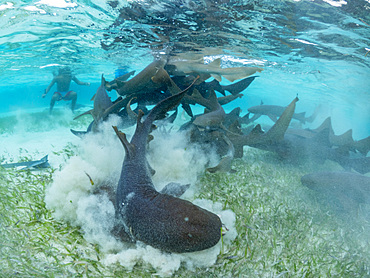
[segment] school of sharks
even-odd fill
[[[147,161],[147,146],[154,137],[149,133],[161,123],[165,123],[168,129],[176,118],[180,107],[191,117],[190,121],[182,125],[179,130],[186,133],[191,143],[212,147],[218,153],[219,164],[205,169],[212,173],[219,171],[233,173],[232,165],[233,159],[243,157],[244,146],[275,152],[280,158],[295,164],[305,160],[313,160],[319,164],[329,159],[342,166],[343,172],[321,172],[308,174],[302,177],[301,181],[303,185],[322,194],[329,194],[343,210],[355,209],[358,204],[370,201],[370,177],[364,175],[370,171],[370,159],[367,155],[370,149],[370,136],[357,141],[352,138],[352,129],[341,135],[334,134],[331,124],[331,118],[327,118],[321,125],[314,129],[299,129],[290,127],[291,120],[312,123],[319,112],[318,108],[310,117],[302,113],[294,113],[298,96],[284,107],[263,104],[249,108],[247,114],[243,115],[239,106],[227,114],[222,106],[244,96],[248,87],[263,69],[258,67],[245,67],[221,68],[219,58],[205,65],[203,59],[187,60],[177,54],[161,55],[156,54],[153,62],[137,74],[133,71],[108,82],[102,75],[101,84],[93,98],[93,109],[78,116],[92,115],[93,119],[86,131],[70,130],[83,139],[86,134],[99,132],[99,125],[114,114],[122,118],[122,126],[112,126],[122,144],[125,152],[120,178],[115,192],[108,192],[115,207],[115,226],[112,232],[116,237],[128,242],[140,241],[164,251],[177,253],[192,252],[207,249],[217,244],[227,229],[217,215],[179,197],[186,191],[189,185],[171,183],[158,193],[151,179],[155,172]],[[39,161],[23,164],[7,164],[3,167],[21,166],[26,167],[47,167],[47,156]],[[275,122],[272,127],[262,127],[257,120],[262,116],[267,116]],[[135,124],[136,128],[130,141],[122,130]],[[204,113],[194,116],[192,106],[199,105],[204,107]],[[113,102],[106,91],[116,90],[119,97]],[[230,81],[231,85],[221,85],[222,77]]]

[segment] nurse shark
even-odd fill
[[[265,115],[269,117],[272,121],[276,122],[277,118],[280,117],[286,108],[286,107],[275,105],[268,105],[260,104],[262,105],[253,106],[249,108],[248,109],[249,112],[254,114],[261,115]],[[318,112],[317,108],[316,111],[309,117],[305,117],[305,112],[299,113],[293,113],[292,118],[297,120],[304,124],[306,121],[311,123],[316,117]]]
[[[122,226],[132,241],[138,240],[161,250],[178,253],[200,251],[214,246],[220,240],[222,224],[218,216],[187,201],[156,191],[153,185],[150,168],[146,156],[146,147],[153,122],[158,118],[162,117],[167,111],[177,106],[188,90],[188,88],[180,93],[169,97],[157,104],[142,122],[143,113],[139,111],[136,130],[130,142],[126,139],[126,135],[114,127],[116,133],[125,149],[125,156],[116,194],[116,212],[117,224]]]
[[[32,161],[28,161],[15,163],[1,164],[0,166],[4,168],[11,168],[24,167],[20,169],[23,170],[24,170],[32,168],[45,168],[50,167],[50,165],[48,161],[48,155],[45,156],[39,160]]]
[[[357,208],[359,203],[370,203],[370,177],[356,173],[350,172],[318,172],[305,175],[300,179],[303,185],[319,193],[329,197],[339,205],[343,210],[349,211]]]

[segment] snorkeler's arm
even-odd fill
[[[43,99],[50,90],[55,83],[56,82],[56,78],[53,78],[53,79],[49,85],[46,89],[43,95],[42,94]]]
[[[74,76],[73,75],[72,79],[75,83],[79,85],[83,85],[90,86],[90,83],[88,82],[83,82],[79,80]]]

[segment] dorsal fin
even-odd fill
[[[211,107],[210,107],[212,111],[215,110],[219,109],[220,105],[218,102],[218,101],[215,91],[212,89],[210,89],[210,94],[208,98],[208,99],[210,102]]]
[[[238,120],[236,120],[229,126],[228,130],[229,128],[229,131],[233,133],[242,135],[241,128],[240,124]]]
[[[324,129],[328,128],[332,131],[331,117],[330,116],[328,117],[324,120],[320,126],[315,129],[312,130],[318,132],[319,132]]]
[[[132,158],[134,155],[135,151],[135,147],[130,143],[128,141],[126,137],[126,134],[122,132],[120,132],[116,126],[112,126],[115,132],[119,138],[121,142],[124,147],[126,154],[126,155],[128,158]]]
[[[134,97],[130,99],[126,106],[126,111],[128,116],[133,119],[137,119],[138,115],[131,109],[131,103],[133,99],[136,99],[136,97]]]
[[[264,133],[260,124],[257,124],[252,130],[249,134],[253,134],[257,135],[264,134]]]
[[[241,108],[239,107],[237,107],[235,108],[226,115],[234,115],[238,117],[239,117],[239,116],[241,112]]]
[[[340,135],[329,134],[329,138],[333,145],[352,145],[354,142],[352,134],[352,129],[350,129],[344,133]]]
[[[329,141],[330,128],[325,128],[319,132],[313,137],[309,140],[312,140],[326,146],[331,146],[330,139]]]
[[[220,68],[221,66],[221,58],[218,58],[214,60],[208,64],[210,68],[211,67],[215,67]]]
[[[106,82],[104,77],[102,73],[101,80],[101,86],[105,87]]]

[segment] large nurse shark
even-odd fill
[[[181,93],[171,96],[160,102],[152,109],[142,123],[143,113],[139,111],[136,130],[130,142],[126,139],[126,135],[113,127],[125,150],[125,156],[116,194],[116,216],[118,224],[122,226],[132,241],[141,241],[156,248],[169,252],[178,253],[200,251],[211,247],[218,243],[221,237],[222,224],[220,218],[216,215],[189,202],[167,194],[160,193],[154,188],[151,176],[151,170],[146,157],[146,149],[149,135],[153,123],[157,118],[161,118],[167,111],[177,106],[186,93],[188,89],[184,89]]]

